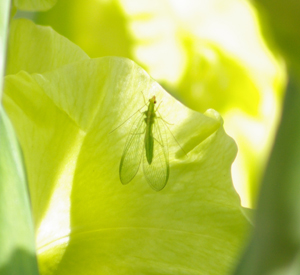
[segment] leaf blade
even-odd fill
[[[36,260],[34,232],[26,180],[19,146],[12,127],[1,105],[0,108],[0,146],[1,150],[0,159],[0,241],[0,273],[4,275],[17,274],[31,274],[35,275],[39,274]]]

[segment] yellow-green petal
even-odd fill
[[[236,146],[233,140],[224,133],[222,120],[216,111],[210,110],[205,115],[189,110],[170,96],[137,65],[128,59],[108,57],[81,61],[41,74],[29,74],[24,72],[6,77],[5,105],[17,131],[23,149],[28,175],[34,215],[36,223],[39,264],[42,274],[149,274],[227,274],[234,264],[243,243],[247,222],[240,210],[240,201],[232,185],[230,170],[231,164],[236,154]],[[170,177],[167,186],[160,192],[153,191],[148,185],[141,170],[130,184],[123,186],[119,180],[118,167],[130,126],[130,121],[111,133],[119,125],[144,104],[142,91],[147,99],[154,94],[162,101],[159,111],[164,119],[172,124],[170,128],[187,155],[182,154],[182,150],[170,135],[169,139],[170,161]]]
[[[68,39],[58,34],[50,27],[39,26],[26,19],[18,19],[11,22],[10,28],[8,52],[6,74],[13,74],[18,72],[24,70],[30,73],[40,73],[55,69],[66,64],[89,58],[86,53],[77,46],[69,41]]]

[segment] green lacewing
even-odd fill
[[[127,139],[121,159],[119,169],[119,174],[122,184],[128,184],[136,175],[142,161],[143,171],[144,175],[150,187],[156,191],[162,190],[167,184],[169,177],[169,165],[168,146],[165,126],[163,119],[157,115],[158,106],[156,109],[156,97],[152,96],[149,101],[146,111],[140,112],[138,117],[135,120],[131,127],[130,133]]]

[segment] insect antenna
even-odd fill
[[[146,104],[147,106],[147,103],[144,95],[142,91],[141,91],[143,98],[145,106]]]

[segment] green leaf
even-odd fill
[[[300,20],[298,15],[300,11],[300,2],[291,0],[283,1],[278,0],[274,1],[264,0],[258,2],[264,24],[269,24],[276,41],[284,56],[290,71],[288,87],[286,93],[282,117],[271,156],[264,177],[255,220],[255,228],[248,246],[235,273],[239,275],[258,275],[262,274],[291,275],[296,275],[300,273],[299,257],[300,253],[300,207],[299,200],[300,178],[299,168],[300,156],[300,119],[299,115],[300,97],[300,56],[298,48],[300,44],[299,33]]]
[[[293,66],[293,70],[297,70],[297,73],[300,74],[300,57],[299,53],[300,41],[299,33],[300,23],[299,17],[300,9],[300,2],[292,0],[274,0],[276,1],[268,0],[260,0],[255,2],[261,12],[261,18],[262,22],[269,27],[266,31],[266,35],[270,36],[270,29],[276,41],[276,46],[280,48],[289,66]]]
[[[0,108],[0,146],[1,150],[0,159],[0,241],[0,275],[23,274],[38,274],[37,264],[35,252],[35,244],[33,228],[33,224],[27,186],[20,149],[11,124],[1,105]]]
[[[300,207],[299,203],[300,173],[299,167],[300,159],[300,118],[299,114],[300,98],[300,89],[299,80],[291,79],[286,95],[282,119],[277,135],[273,150],[265,175],[258,204],[258,209],[256,217],[256,224],[251,241],[235,273],[239,275],[282,274],[296,275],[300,273],[299,257],[300,253],[300,247],[299,243],[300,235]]]
[[[93,274],[97,273],[120,274],[212,274],[226,274],[233,266],[244,239],[244,235],[248,224],[240,210],[240,201],[232,185],[230,171],[231,164],[236,154],[236,146],[232,139],[225,134],[220,116],[213,110],[208,111],[205,115],[189,110],[169,95],[138,66],[128,59],[109,57],[82,61],[64,66],[52,71],[31,75],[25,72],[7,76],[4,102],[18,134],[23,151],[28,174],[33,211],[36,224],[40,272],[47,274]],[[170,134],[168,139],[170,156],[170,177],[167,185],[161,192],[155,192],[148,186],[141,169],[131,183],[125,186],[121,184],[118,173],[119,164],[132,120],[110,133],[145,104],[142,94],[148,99],[155,93],[160,103],[159,111],[162,117],[171,124],[170,129],[186,153],[187,157]]]
[[[12,126],[0,102],[0,200],[0,274],[4,275],[21,274],[27,274],[38,275],[38,270],[35,249],[35,244],[32,218],[26,179],[23,167],[21,152]],[[5,67],[8,26],[10,11],[10,1],[1,1],[0,6],[0,99],[1,99],[3,84],[3,78]]]
[[[38,72],[39,73],[45,72],[76,61],[88,59],[88,56],[77,46],[64,37],[58,34],[49,27],[45,27],[39,26],[28,20],[24,19],[17,20],[13,20],[10,27],[8,54],[8,61],[6,73],[9,74],[13,74],[23,70],[32,73]]]
[[[17,9],[28,11],[43,11],[47,10],[51,8],[56,4],[57,0],[13,0],[13,4],[17,7]]]

